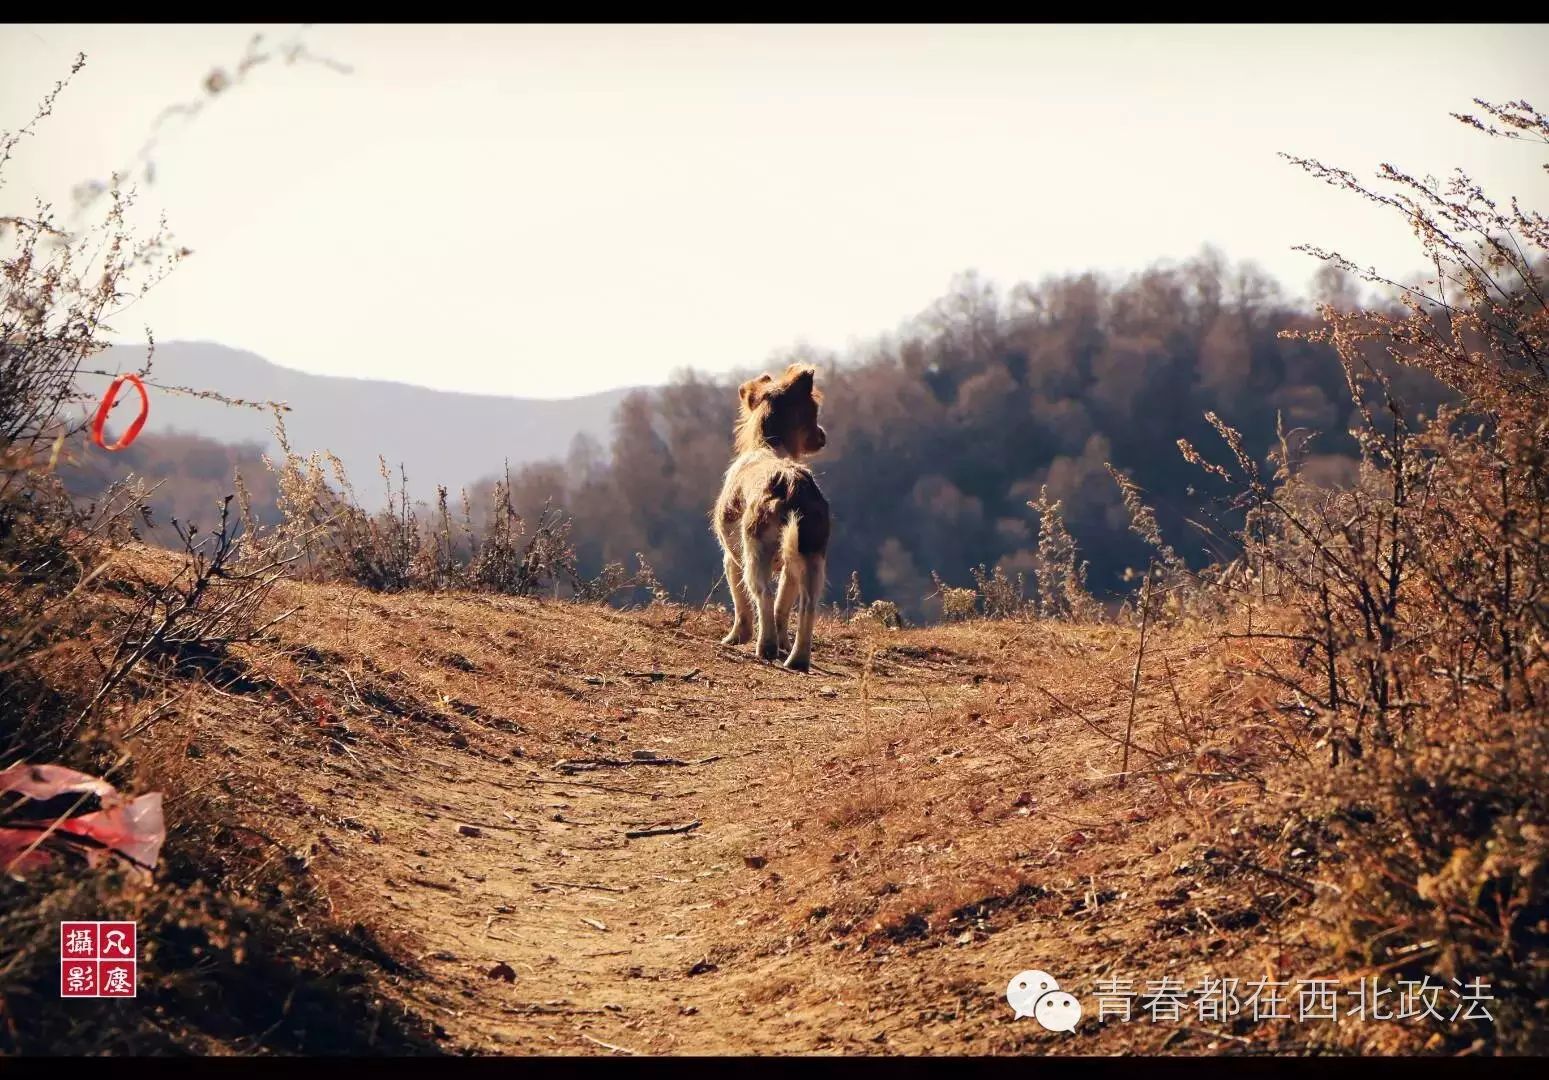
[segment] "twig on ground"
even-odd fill
[[[634,1056],[638,1056],[638,1051],[608,1043],[593,1037],[583,1032],[579,1032],[581,1037],[595,1044],[615,1052]]]
[[[594,883],[590,883],[550,880],[532,882],[533,886],[560,887],[565,887],[596,890],[617,893],[626,893],[627,889]]]
[[[668,678],[679,678],[684,681],[691,681],[700,674],[701,669],[697,667],[680,676],[676,676],[671,673],[657,670],[641,671],[626,670],[622,674],[628,677],[639,678],[647,678],[654,682],[661,681]]]
[[[663,793],[651,792],[573,780],[556,780],[544,778],[529,777],[526,782],[532,784],[542,784],[571,787],[578,787],[613,793],[622,793],[646,797],[654,799],[661,797]]]
[[[1035,683],[1033,685],[1070,714],[1085,725],[1104,737],[1116,743],[1123,743],[1122,739],[1104,730],[1058,697],[1042,685]],[[1156,759],[1161,759],[1163,755],[1138,744],[1136,748]]]
[[[559,771],[570,773],[595,770],[602,768],[626,768],[636,766],[697,766],[720,760],[721,755],[714,755],[691,761],[675,758],[658,756],[626,759],[603,758],[568,760],[555,763],[554,768]]]
[[[624,835],[631,839],[663,835],[687,833],[697,829],[703,822],[697,819],[686,824],[626,831]]]

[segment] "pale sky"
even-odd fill
[[[1122,274],[1214,244],[1231,258],[1253,258],[1299,294],[1317,265],[1291,245],[1314,242],[1399,273],[1416,265],[1414,240],[1368,202],[1326,189],[1274,155],[1279,150],[1315,156],[1369,177],[1381,161],[1439,175],[1459,163],[1533,205],[1546,193],[1542,149],[1483,138],[1448,118],[1475,98],[1549,100],[1549,29],[1544,26],[614,26],[322,25],[304,32],[309,48],[353,66],[348,76],[317,65],[267,64],[188,124],[168,123],[142,209],[164,213],[195,256],[116,324],[126,338],[215,340],[309,372],[391,379],[447,389],[551,398],[664,379],[683,366],[715,373],[757,365],[798,342],[841,351],[895,329],[945,291],[954,273],[972,268],[1001,285],[1089,268]],[[28,210],[35,193],[67,206],[70,187],[130,160],[165,105],[196,98],[211,68],[235,65],[254,31],[285,38],[294,27],[10,24],[0,28],[0,129],[17,128],[79,50],[89,61],[7,170],[0,214]]]

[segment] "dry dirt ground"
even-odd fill
[[[1289,1037],[1284,1025],[1143,1020],[1097,1022],[1090,994],[1101,976],[1198,981],[1203,974],[1285,977],[1297,888],[1232,867],[1204,839],[1218,817],[1262,790],[1235,768],[1252,753],[1252,732],[1223,722],[1246,689],[1223,645],[1194,633],[1153,634],[1140,684],[1128,783],[1119,783],[1137,634],[1127,629],[1000,621],[901,631],[822,620],[808,677],[718,644],[725,615],[669,605],[634,612],[486,595],[381,595],[341,586],[284,584],[271,600],[297,610],[265,645],[243,647],[234,666],[162,703],[146,700],[141,738],[176,747],[222,813],[299,857],[297,870],[322,882],[335,918],[391,944],[381,991],[434,1023],[452,1053],[524,1054],[1240,1052]],[[1044,968],[1089,1005],[1075,1033],[1054,1033],[1014,1016],[1003,995],[1010,976],[1026,968]],[[176,799],[169,793],[169,824],[177,843]]]

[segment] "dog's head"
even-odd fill
[[[816,367],[792,363],[778,379],[766,373],[743,384],[739,389],[741,403],[737,433],[737,447],[740,452],[766,445],[793,458],[799,458],[817,453],[826,445],[826,434],[817,421],[822,395],[814,385]]]

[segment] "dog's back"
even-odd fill
[[[779,457],[762,448],[739,455],[728,468],[716,509],[717,532],[724,543],[748,533],[765,541],[792,530],[791,538],[779,537],[778,555],[783,559],[788,545],[800,556],[825,555],[831,526],[829,505],[807,465]],[[792,515],[796,518],[793,532],[789,520]]]

